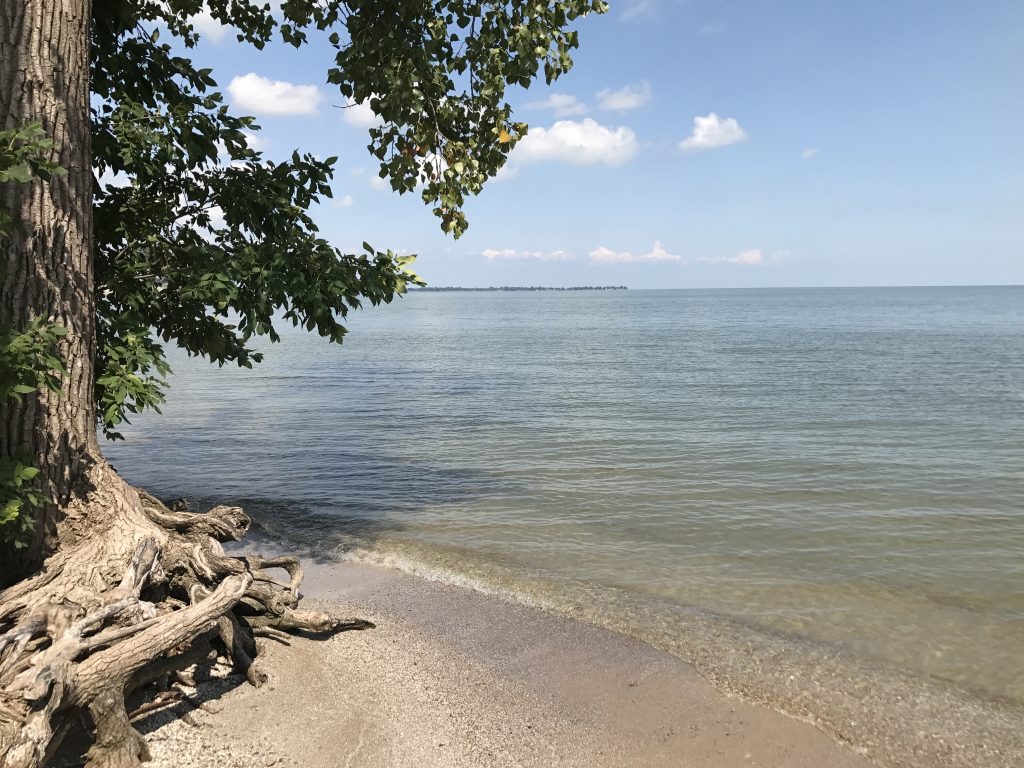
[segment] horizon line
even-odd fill
[[[512,285],[490,286],[426,286],[410,288],[407,292],[452,290],[487,291],[515,290],[520,291],[617,290],[646,291],[675,290],[816,290],[843,289],[886,289],[909,288],[1024,288],[1024,283],[973,283],[969,284],[905,284],[811,285],[749,286],[687,286],[667,288],[635,287],[624,285],[592,286],[548,286],[540,285],[532,286]]]

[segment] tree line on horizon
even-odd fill
[[[418,285],[410,287],[410,292],[511,292],[586,291],[628,290],[628,286],[572,286],[566,287],[534,286],[502,286],[478,287],[439,286]]]

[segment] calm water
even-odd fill
[[[887,749],[911,726],[926,740],[945,735],[992,751],[993,766],[1018,746],[1011,733],[1024,697],[1024,288],[926,288],[566,293],[423,293],[356,315],[343,349],[294,331],[253,371],[218,369],[176,354],[173,387],[164,416],[140,417],[109,454],[123,475],[159,494],[243,504],[273,536],[542,604],[631,632],[694,662],[722,684],[815,719],[856,742]],[[914,702],[890,734],[865,711]]]

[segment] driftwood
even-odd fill
[[[132,726],[125,698],[149,686],[153,691],[135,711],[134,716],[166,704],[168,682],[186,668],[213,654],[224,656],[256,687],[268,678],[257,662],[256,635],[282,638],[289,632],[331,633],[374,626],[366,620],[337,618],[297,608],[303,573],[298,559],[290,557],[227,556],[220,543],[242,539],[251,520],[237,507],[218,506],[202,514],[172,510],[153,497],[128,485],[104,462],[90,469],[89,492],[71,503],[57,533],[61,546],[38,574],[0,593],[0,768],[30,768],[45,765],[67,735],[87,722],[93,739],[85,761],[90,768],[138,766],[149,757],[145,741]],[[288,580],[278,581],[268,571],[282,570]]]

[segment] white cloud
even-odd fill
[[[219,206],[212,206],[208,212],[210,219],[210,230],[218,230],[225,227],[226,223],[223,209]]]
[[[430,180],[441,178],[448,167],[447,161],[440,155],[436,153],[429,153],[416,159],[418,167],[418,179],[417,186],[423,186]]]
[[[686,265],[694,262],[706,264],[728,264],[744,266],[762,266],[770,260],[775,260],[783,256],[785,252],[777,252],[767,257],[760,249],[745,250],[734,256],[702,256],[692,260],[666,250],[660,241],[656,241],[650,252],[638,254],[628,251],[617,251],[601,246],[589,252],[588,256],[592,262],[603,264],[656,263],[671,262]]]
[[[126,187],[131,185],[132,181],[130,177],[122,172],[114,172],[107,168],[103,172],[98,178],[99,185],[104,188],[111,187]]]
[[[744,141],[748,136],[734,118],[721,118],[713,112],[705,117],[695,116],[693,133],[687,138],[680,142],[680,148],[685,151],[702,150],[726,146]]]
[[[221,41],[227,33],[228,28],[212,17],[208,8],[204,6],[203,10],[199,13],[188,18],[188,21],[202,37],[216,43]]]
[[[435,153],[431,153],[423,157],[415,157],[418,167],[418,171],[415,186],[420,189],[431,179],[444,172],[447,167],[447,163]],[[367,182],[370,188],[378,192],[393,191],[390,177],[383,178],[376,174],[366,174]]]
[[[639,84],[625,87],[615,90],[608,88],[599,91],[596,95],[599,107],[606,110],[623,111],[635,109],[649,102],[651,98],[651,86],[646,80],[642,80]]]
[[[533,260],[556,261],[572,260],[575,257],[563,250],[558,250],[549,252],[535,251],[519,251],[512,249],[485,249],[481,254],[490,261]]]
[[[362,167],[357,167],[350,170],[350,175],[353,177],[357,177],[361,175],[366,172],[366,168]]]
[[[585,118],[582,122],[567,120],[557,122],[549,128],[534,128],[518,144],[513,154],[518,161],[534,161],[557,160],[579,165],[588,165],[601,163],[609,165],[619,165],[628,161],[636,154],[638,147],[637,135],[628,127],[609,128],[589,118]]]
[[[744,265],[760,265],[764,263],[764,258],[761,249],[751,249],[742,252],[732,259],[730,263],[734,263]]]
[[[347,100],[342,112],[344,120],[351,125],[361,128],[369,129],[380,125],[382,122],[381,118],[374,112],[370,105],[369,100],[358,102],[350,97]]]
[[[322,96],[316,85],[298,85],[284,81],[273,81],[251,72],[245,75],[234,77],[227,87],[233,102],[238,107],[259,114],[287,115],[292,114],[315,114]]]
[[[801,159],[808,160],[812,158],[819,153],[819,148],[805,148],[801,154]]]
[[[337,198],[333,198],[331,202],[332,206],[338,208],[347,208],[352,206],[355,200],[352,194],[346,194]]]
[[[247,146],[254,151],[262,152],[270,147],[270,140],[257,133],[250,131],[243,131]]]
[[[661,241],[656,241],[650,252],[638,255],[628,251],[614,251],[603,246],[590,251],[588,255],[593,262],[610,264],[621,263],[654,262],[677,262],[686,263],[682,256],[670,253],[663,247]]]
[[[750,266],[759,266],[765,264],[765,257],[760,249],[751,249],[742,252],[736,256],[726,257],[700,257],[696,260],[703,263],[718,264],[732,264]]]
[[[581,114],[587,111],[586,105],[575,96],[566,94],[551,94],[545,99],[538,101],[530,102],[525,105],[528,108],[549,110],[553,111],[556,117],[561,117]]]

